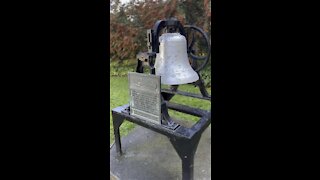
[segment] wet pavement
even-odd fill
[[[165,136],[145,128],[137,125],[135,129],[127,136],[121,138],[123,154],[122,156],[118,156],[115,149],[115,145],[114,144],[110,150],[110,175],[111,179],[128,180],[178,180],[182,179],[182,167],[181,160],[171,144],[168,138]],[[211,124],[203,133],[196,152],[194,162],[194,180],[211,180]]]

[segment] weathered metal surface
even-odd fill
[[[188,59],[186,38],[179,33],[163,33],[159,38],[160,45],[159,53],[157,53],[155,67],[156,75],[161,76],[161,83],[169,85],[175,85],[191,83],[197,81],[199,78],[198,74],[193,70]]]
[[[139,73],[131,72],[129,74],[129,79],[130,101],[130,114],[132,115],[154,123],[161,124],[161,100],[160,96],[161,92],[160,81],[160,77],[155,75],[151,75]]]

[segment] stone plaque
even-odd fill
[[[160,80],[160,76],[153,75],[133,72],[129,72],[128,76],[129,80],[130,106],[130,114],[140,118],[157,124],[161,124],[161,100],[160,95],[161,91]]]

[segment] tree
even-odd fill
[[[184,24],[193,24],[202,28],[208,33],[210,34],[211,16],[210,8],[211,4],[209,0],[156,0],[158,1],[150,0],[143,0],[141,1],[131,0],[128,4],[122,5],[119,0],[111,0],[110,3],[110,48],[111,58],[115,60],[121,60],[129,58],[134,58],[139,51],[146,51],[146,30],[151,28],[157,20],[164,19],[171,17],[175,17]]]

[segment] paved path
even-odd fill
[[[178,180],[182,179],[182,172],[181,161],[178,155],[175,151],[167,137],[137,125],[137,127],[127,136],[122,138],[122,148],[124,154],[120,157],[116,155],[115,146],[112,147],[110,151],[110,173],[111,179],[128,180]],[[211,124],[202,135],[194,160],[194,180],[211,180]]]

